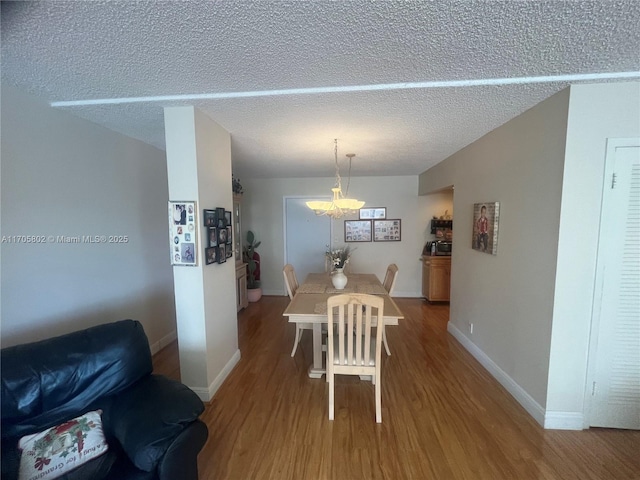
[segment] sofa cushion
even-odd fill
[[[132,320],[124,320],[99,326],[38,342],[6,348],[1,351],[2,377],[1,406],[2,428],[2,438],[19,437],[58,424],[87,410],[91,403],[100,397],[115,394],[152,372],[152,363],[148,341],[141,324]]]
[[[19,448],[22,452],[19,473],[19,480],[52,479],[59,478],[67,472],[75,469],[95,458],[106,453],[108,446],[104,435],[99,411],[92,411],[41,432],[22,437],[19,442]]]

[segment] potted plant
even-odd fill
[[[262,295],[262,290],[260,284],[260,255],[255,251],[260,245],[262,241],[255,241],[255,236],[252,231],[248,231],[246,239],[247,243],[243,248],[243,254],[244,260],[247,264],[247,290],[248,300],[251,302],[255,302],[259,301]]]

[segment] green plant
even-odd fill
[[[243,254],[244,260],[247,264],[248,275],[247,286],[250,289],[260,288],[259,276],[255,273],[259,272],[260,255],[255,251],[260,245],[262,241],[255,241],[255,236],[253,232],[249,230],[247,233],[246,240],[247,244],[243,248]]]

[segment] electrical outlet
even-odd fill
[[[472,334],[473,334],[474,325],[473,323],[469,323],[468,325],[469,333]]]

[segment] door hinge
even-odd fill
[[[614,173],[612,174],[611,189],[614,189],[617,182],[617,177],[616,173]]]
[[[596,384],[595,380],[592,384],[592,396],[594,396],[596,392]]]

